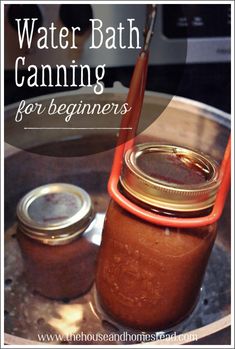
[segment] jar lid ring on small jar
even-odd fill
[[[207,209],[213,205],[216,197],[217,190],[219,186],[219,174],[218,167],[214,160],[202,153],[188,148],[171,145],[151,143],[146,143],[137,145],[127,151],[124,157],[124,162],[120,179],[120,183],[126,192],[139,201],[154,207],[175,211],[197,211]],[[186,172],[187,176],[180,178],[180,171],[177,167],[182,167],[181,171]],[[156,177],[151,173],[160,168]],[[190,172],[195,173],[195,178],[189,176]],[[177,176],[177,170],[179,178],[174,179],[174,175]],[[172,174],[167,167],[171,167]],[[183,183],[184,180],[189,183]]]
[[[43,243],[52,245],[69,243],[86,230],[90,224],[94,217],[94,212],[92,202],[88,193],[80,187],[74,185],[63,183],[52,183],[35,188],[23,197],[18,204],[17,209],[17,215],[21,231],[32,238],[38,240]]]

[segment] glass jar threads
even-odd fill
[[[190,314],[196,304],[209,256],[216,237],[216,224],[195,228],[173,228],[152,224],[137,217],[118,205],[115,201],[111,200],[106,216],[103,232],[96,276],[96,285],[99,301],[106,312],[114,319],[129,327],[144,330],[160,330],[169,328],[177,324]],[[139,206],[162,215],[168,215],[172,217],[200,217],[208,214],[213,207],[219,183],[218,167],[212,159],[205,155],[190,149],[171,145],[143,144],[134,147],[126,152],[122,172],[119,183],[119,190],[130,200]]]
[[[93,282],[96,261],[97,247],[87,237],[87,232],[95,216],[91,199],[87,192],[78,186],[62,183],[54,183],[39,187],[31,191],[22,198],[19,203],[17,209],[18,224],[17,237],[25,264],[25,274],[29,284],[32,289],[42,295],[53,299],[74,298],[86,292],[91,286]]]

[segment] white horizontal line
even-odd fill
[[[84,127],[79,128],[69,127],[54,127],[56,128],[48,127],[24,127],[24,130],[132,130],[132,127],[121,128],[119,127],[90,127],[92,128]]]

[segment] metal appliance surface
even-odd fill
[[[151,49],[150,64],[169,64],[230,62],[230,54],[231,8],[230,4],[207,4],[175,5],[158,5],[157,23]],[[144,26],[146,5],[140,4],[101,4],[83,5],[68,6],[61,10],[61,5],[55,4],[51,5],[45,4],[34,5],[33,15],[41,19],[39,25],[49,27],[52,21],[59,30],[63,26],[74,25],[89,28],[89,21],[90,17],[101,20],[103,24],[102,28],[103,32],[111,25],[115,30],[121,21],[125,29],[122,35],[124,44],[128,44],[130,35],[128,19],[134,19],[133,25],[139,28],[140,44],[142,40],[142,30]],[[80,64],[88,64],[93,67],[105,63],[107,67],[117,67],[134,65],[137,49],[120,49],[118,31],[116,31],[116,49],[106,49],[104,40],[109,36],[105,34],[103,43],[99,49],[90,51],[91,40],[88,31],[84,30],[77,38],[78,50],[72,50],[54,49],[42,50],[37,49],[36,44],[37,34],[34,35],[32,48],[26,52],[26,66],[30,64],[49,64],[53,65],[61,63],[69,66],[72,59],[79,59]],[[5,9],[5,48],[6,52],[5,69],[13,69],[15,59],[25,51],[19,48],[17,32],[11,8],[14,5],[6,4]],[[136,35],[133,35],[133,47],[136,43]],[[65,18],[63,11],[71,15]],[[29,16],[30,10],[24,15]],[[99,42],[97,33],[97,42]]]
[[[230,80],[231,72],[230,68],[231,22],[231,4],[208,4],[172,5],[158,5],[157,21],[151,49],[149,74],[147,81],[147,89],[192,98],[226,111],[230,113]],[[52,22],[59,29],[63,26],[81,26],[84,30],[75,38],[79,49],[73,50],[52,49],[40,50],[36,47],[37,34],[33,36],[33,44],[30,50],[19,48],[17,32],[13,16],[15,12],[10,10],[14,4],[8,4],[4,5],[5,51],[5,103],[10,104],[20,99],[25,99],[44,94],[55,93],[70,89],[66,87],[28,87],[26,84],[20,88],[16,86],[14,69],[16,57],[25,56],[26,64],[25,68],[30,64],[40,65],[49,63],[52,67],[58,64],[65,64],[68,68],[68,73],[70,77],[70,65],[72,60],[79,64],[90,64],[93,77],[95,67],[99,64],[106,64],[106,73],[103,81],[106,87],[111,87],[116,80],[121,81],[125,86],[129,86],[130,79],[139,49],[119,49],[118,44],[116,49],[108,50],[103,47],[97,50],[89,50],[91,38],[88,28],[88,17],[100,18],[103,22],[104,30],[109,26],[116,28],[121,21],[127,27],[127,18],[133,18],[139,29],[141,43],[142,41],[142,30],[145,19],[145,5],[141,4],[96,4],[88,5],[84,8],[82,4],[77,4],[70,8],[67,4],[34,4],[32,10],[27,10],[27,4],[24,17],[38,16],[40,25],[49,27]],[[129,34],[128,30],[122,34],[125,42]],[[19,69],[20,76],[26,73],[23,69]],[[71,41],[71,34],[68,39]]]

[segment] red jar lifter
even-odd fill
[[[176,218],[159,215],[144,209],[131,202],[124,196],[120,192],[118,188],[118,184],[122,166],[124,153],[130,148],[133,147],[143,102],[146,83],[147,70],[148,66],[149,48],[156,17],[156,5],[151,5],[146,20],[144,48],[142,50],[137,60],[131,81],[127,101],[128,105],[132,107],[130,111],[122,117],[119,136],[115,150],[113,163],[108,185],[108,191],[111,198],[123,208],[134,215],[144,220],[157,225],[180,228],[181,227],[185,228],[189,227],[192,228],[205,226],[217,222],[222,213],[227,195],[230,187],[231,173],[231,135],[229,138],[220,168],[220,186],[218,190],[214,206],[210,214],[204,217],[192,218]]]

